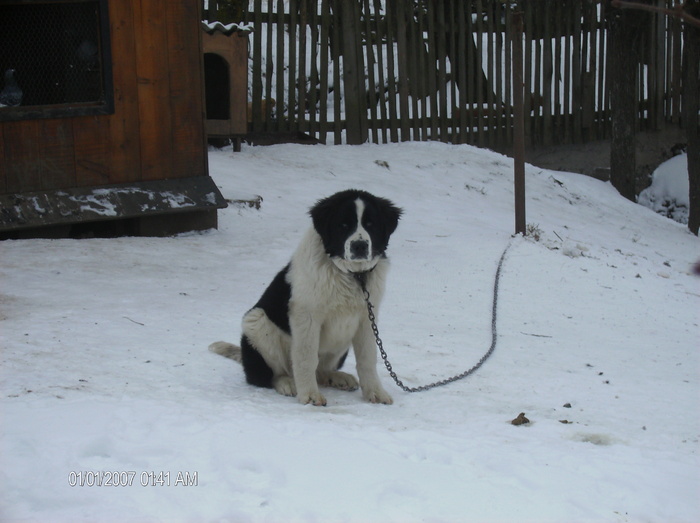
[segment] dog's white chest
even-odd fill
[[[359,309],[356,313],[348,314],[346,310],[344,314],[335,313],[328,316],[321,327],[319,351],[330,351],[343,350],[347,349],[352,342],[353,338],[358,330],[361,318]]]

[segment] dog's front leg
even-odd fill
[[[293,376],[297,392],[297,399],[303,404],[311,403],[316,406],[326,406],[326,400],[319,390],[316,374],[319,360],[320,321],[315,320],[310,313],[295,313],[294,315],[290,314],[290,324],[292,335],[291,355]]]
[[[358,376],[364,399],[372,403],[392,404],[394,399],[386,392],[381,384],[377,371],[377,352],[376,345],[372,329],[369,321],[365,318],[361,323],[353,340],[353,346],[356,358]]]

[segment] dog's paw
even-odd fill
[[[296,396],[297,392],[295,383],[292,377],[288,376],[279,376],[273,379],[273,384],[274,388],[279,394],[287,396]]]
[[[297,397],[300,403],[305,404],[311,403],[315,406],[326,406],[326,400],[324,396],[320,392],[316,391],[311,391],[313,392],[298,394]]]
[[[377,404],[379,403],[389,405],[393,404],[393,400],[391,396],[385,391],[381,388],[375,388],[377,389],[363,390],[363,398],[371,403]]]
[[[333,371],[323,376],[319,382],[323,385],[346,391],[353,391],[359,389],[359,383],[355,377],[347,373],[339,371]]]

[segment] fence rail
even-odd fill
[[[243,20],[255,26],[250,39],[249,97],[252,102],[251,125],[253,132],[306,132],[322,142],[349,143],[435,140],[499,147],[512,143],[512,93],[511,57],[514,31],[511,2],[492,0],[428,0],[400,1],[366,0],[252,0]],[[525,97],[526,141],[544,144],[574,143],[606,138],[610,130],[607,64],[606,5],[603,0],[527,0],[519,2],[524,12]],[[643,36],[636,84],[640,128],[657,128],[666,120],[678,121],[680,115],[681,23],[667,16],[649,13]],[[656,0],[661,4],[671,5],[679,0]]]

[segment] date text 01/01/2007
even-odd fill
[[[70,471],[68,478],[70,487],[127,487],[138,485],[145,487],[152,486],[156,487],[183,486],[198,486],[198,472],[181,471],[174,473],[167,471],[144,471],[139,474],[135,471]]]

